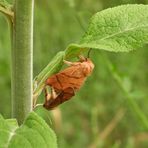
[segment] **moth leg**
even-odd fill
[[[51,87],[51,98],[54,99],[59,95],[59,93],[58,95],[53,87]]]
[[[58,95],[53,87],[51,87],[51,92],[49,94],[49,91],[47,87],[46,86],[44,90],[45,94],[45,98],[47,102],[48,101],[52,99],[55,99]]]
[[[74,96],[76,92],[76,90],[72,87],[71,87],[73,91]]]
[[[71,62],[69,61],[63,60],[64,63],[69,66],[74,66],[80,64],[76,62]]]
[[[51,99],[51,94],[49,92],[47,87],[44,88],[45,96],[45,100],[47,101]]]
[[[78,57],[80,60],[80,62],[86,61],[88,59],[84,57],[85,56],[79,55]]]
[[[47,102],[51,99],[51,95],[48,90],[47,86],[44,86],[43,90],[45,93],[45,102]],[[44,104],[36,104],[36,100],[34,100],[33,104],[33,108],[35,108],[42,105]]]
[[[45,101],[43,105],[43,107],[44,107],[49,110],[51,110],[52,103],[53,105],[55,101],[60,94],[62,92],[56,92],[56,91],[52,86],[51,89],[50,94],[47,88],[46,86],[44,90],[45,92]]]

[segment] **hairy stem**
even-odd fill
[[[33,12],[34,0],[15,0],[14,9],[14,19],[13,30],[12,51],[12,116],[16,118],[17,118],[19,124],[21,124],[26,116],[32,109],[32,68],[33,70],[32,62],[33,42]]]

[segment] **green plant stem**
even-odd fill
[[[33,14],[34,0],[15,0],[14,9],[14,18],[13,31],[12,52],[12,116],[16,118],[17,118],[19,124],[21,124],[27,115],[32,109],[32,68],[33,70],[32,62],[33,42]]]
[[[133,99],[130,93],[125,87],[123,84],[122,80],[120,76],[118,74],[114,69],[112,64],[109,60],[105,55],[103,55],[105,62],[113,77],[116,81],[119,86],[125,95],[127,99],[127,101],[129,105],[129,107],[133,110],[135,114],[138,118],[141,123],[146,130],[148,130],[148,119],[139,107],[137,103],[135,102],[134,97]]]

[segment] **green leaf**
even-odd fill
[[[6,145],[9,139],[9,137],[13,132],[13,130],[15,130],[17,126],[17,123],[15,119],[16,124],[14,127],[14,122],[11,126],[10,121],[9,119],[9,121],[4,119],[0,114],[0,148],[2,148],[6,147]],[[14,121],[13,118],[12,120]]]
[[[18,124],[16,119],[7,119],[4,121],[6,121],[9,127],[9,128],[11,131],[15,131],[16,129],[17,127],[18,129]]]
[[[57,148],[57,145],[55,133],[49,127],[44,120],[35,113],[33,112],[31,112],[24,122],[20,127],[17,126],[16,121],[17,120],[12,119],[8,120],[4,120],[2,116],[0,116],[0,148],[41,148]],[[11,123],[11,127],[10,125]],[[14,129],[15,127],[15,131]]]
[[[95,48],[109,51],[118,52],[127,52],[133,50],[140,47],[144,44],[148,43],[148,5],[129,4],[107,9],[97,13],[92,17],[87,31],[86,32],[81,41],[80,44],[70,45],[66,50],[66,55],[69,56],[74,55],[74,53],[78,53],[83,49]]]

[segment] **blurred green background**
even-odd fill
[[[44,116],[48,114],[52,114],[52,125],[57,135],[59,148],[129,148],[148,148],[148,134],[137,117],[135,113],[127,102],[127,99],[121,88],[114,78],[112,73],[108,68],[101,53],[106,55],[108,59],[112,62],[115,72],[117,72],[122,80],[122,85],[131,91],[131,95],[132,97],[140,107],[145,115],[148,116],[148,50],[146,44],[144,47],[135,51],[128,53],[111,53],[104,51],[91,51],[91,58],[95,64],[95,69],[92,75],[88,79],[80,91],[68,102],[62,105],[52,113],[46,112],[42,110],[37,111]],[[147,4],[148,0],[69,0],[56,0],[52,1],[48,0],[42,1],[35,1],[34,32],[34,76],[36,76],[49,62],[54,55],[59,51],[65,49],[68,44],[73,43],[78,43],[87,28],[90,18],[93,14],[106,8],[124,4]],[[0,112],[5,118],[9,118],[11,115],[11,104],[10,93],[11,83],[10,79],[11,75],[11,69],[10,67],[11,63],[10,58],[11,56],[9,30],[7,23],[4,17],[0,14]],[[40,98],[43,103],[44,98],[43,94]]]

